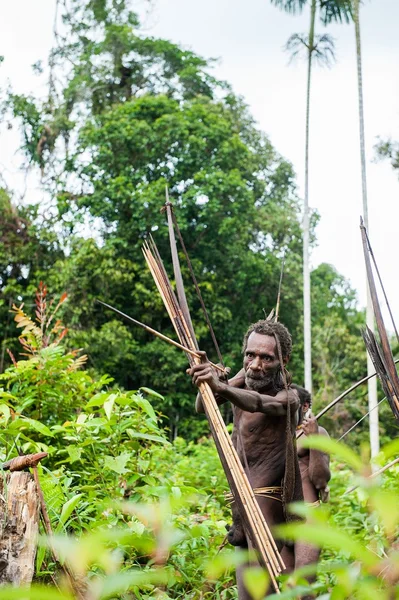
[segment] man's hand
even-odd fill
[[[218,391],[223,384],[220,380],[216,371],[212,366],[208,360],[205,352],[200,351],[201,359],[202,360],[201,364],[195,365],[191,368],[186,371],[192,378],[192,383],[198,387],[202,383],[207,383],[214,392],[218,392]]]
[[[215,365],[224,369],[224,372],[218,371],[217,370],[217,375],[220,381],[227,383],[228,381],[228,376],[229,376],[231,372],[231,368],[229,367],[224,367],[221,363],[217,363],[217,365]]]
[[[305,418],[301,426],[303,431],[306,436],[311,435],[316,435],[319,433],[318,424],[316,418],[312,416],[313,417]]]
[[[233,387],[240,388],[244,388],[245,384],[245,372],[243,368],[235,375],[235,376],[228,381],[229,385]]]

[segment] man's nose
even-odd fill
[[[255,370],[259,370],[261,367],[261,362],[259,357],[255,357],[251,363],[251,369]]]

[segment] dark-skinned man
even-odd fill
[[[286,377],[290,379],[285,367],[291,354],[292,342],[289,332],[281,323],[262,320],[250,326],[244,338],[243,345],[244,358],[242,371],[229,383],[222,382],[204,354],[203,363],[188,370],[195,385],[205,382],[210,386],[219,405],[230,401],[234,408],[234,426],[232,439],[266,521],[270,527],[284,522],[287,518],[286,509],[288,502],[302,500],[302,491],[297,457],[294,442],[297,411],[299,404],[297,392],[285,386],[279,358],[279,347]],[[237,544],[244,548],[252,546],[241,526],[233,505],[234,522],[232,536]],[[242,575],[243,568],[237,569],[238,600],[250,600],[250,596],[245,588]],[[203,412],[201,396],[197,395],[196,412]],[[276,543],[279,549],[283,547],[283,542],[277,539]]]
[[[319,426],[316,419],[311,414],[311,395],[307,390],[293,383],[292,386],[298,393],[300,405],[300,424],[297,429],[297,437],[302,430],[303,434],[297,439],[297,449],[303,489],[304,501],[308,504],[315,507],[319,506],[321,501],[326,503],[329,498],[329,492],[328,483],[331,477],[329,465],[330,459],[328,454],[316,450],[303,447],[303,441],[307,436],[314,435],[328,436],[327,432],[323,427]],[[318,563],[320,553],[320,549],[303,542],[296,542],[294,547],[290,546],[284,547],[282,554],[288,572],[306,565]],[[310,577],[309,582],[314,578]]]

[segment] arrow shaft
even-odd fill
[[[118,314],[127,320],[133,323],[162,340],[197,358],[201,359],[201,355],[177,342],[154,329],[135,319],[126,314],[112,306],[102,301],[97,299],[96,301],[104,306],[109,309]],[[213,363],[210,363],[213,367],[220,371],[224,373],[225,372],[223,368]]]

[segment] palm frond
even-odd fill
[[[308,47],[307,38],[306,34],[292,34],[286,43],[283,50],[287,52],[291,55],[289,61],[290,63],[297,59],[302,51],[306,50],[306,56],[308,56]]]
[[[340,23],[344,22],[349,23],[353,21],[353,13],[352,0],[319,0],[320,19],[325,26],[331,23]]]
[[[284,50],[290,53],[290,63],[294,61],[304,49],[304,58],[309,58],[309,50],[311,51],[312,57],[318,65],[330,67],[335,62],[335,47],[334,40],[331,35],[326,34],[315,36],[313,47],[310,50],[308,41],[308,34],[296,33],[290,36],[284,47]]]
[[[334,40],[329,34],[324,34],[320,36],[316,36],[314,45],[313,50],[313,57],[316,62],[321,66],[331,67],[335,60],[335,47]]]
[[[300,14],[307,2],[307,0],[271,0],[272,5],[276,6],[285,12],[289,13],[293,15]]]

